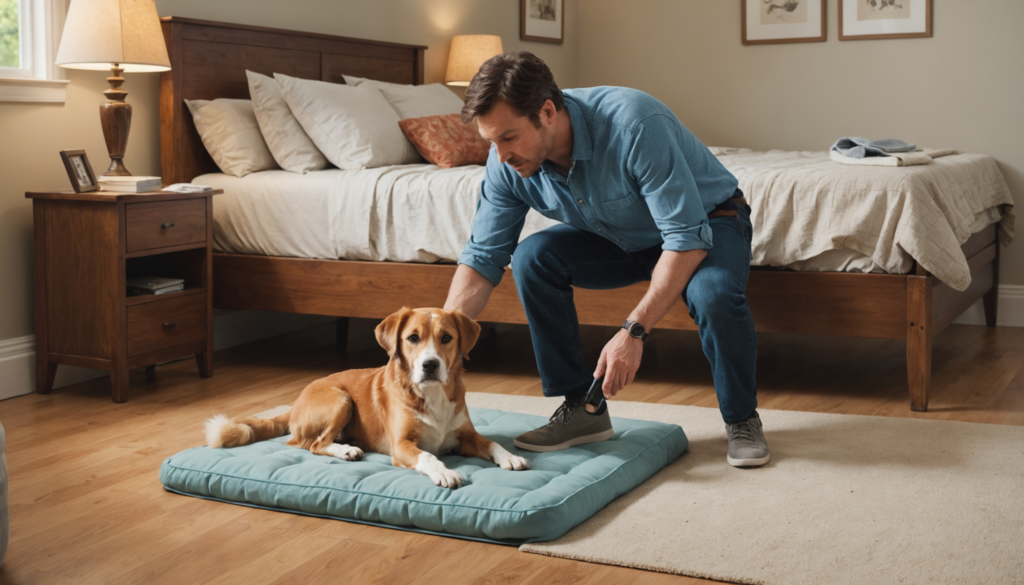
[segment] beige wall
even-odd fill
[[[519,41],[519,1],[508,0],[156,0],[159,14],[316,32],[371,39],[426,45],[426,82],[443,82],[451,35],[479,33],[502,35],[505,50],[532,50],[549,63],[560,85],[575,87],[578,68],[577,39],[577,0],[568,0],[564,45]],[[32,206],[24,197],[24,191],[63,190],[71,188],[58,153],[62,149],[85,148],[97,173],[103,173],[108,163],[97,112],[106,82],[102,73],[70,71],[67,99],[64,105],[0,103],[0,227],[0,341],[32,334]],[[128,74],[125,85],[134,113],[125,163],[135,175],[158,175],[159,171],[157,74]]]
[[[952,147],[989,154],[996,159],[1019,205],[1024,203],[1024,68],[1020,63],[1024,53],[1024,3],[1019,0],[986,0],[982,2],[934,1],[933,38],[838,42],[836,0],[827,0],[828,42],[751,46],[741,45],[740,0],[585,0],[580,6],[579,86],[618,85],[639,88],[664,101],[705,144],[759,149],[826,150],[838,137],[897,138],[930,147]],[[1016,243],[1002,252],[1001,283],[1024,286],[1024,245]]]

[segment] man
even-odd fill
[[[468,87],[462,118],[467,124],[475,120],[482,136],[493,143],[471,238],[462,252],[445,306],[477,318],[511,260],[514,278],[529,324],[545,396],[565,396],[548,425],[516,437],[515,445],[532,451],[552,451],[610,438],[613,433],[606,403],[583,404],[586,393],[595,378],[604,377],[603,392],[609,399],[634,380],[647,334],[682,296],[698,327],[703,349],[712,366],[716,391],[729,439],[728,462],[735,466],[762,466],[770,457],[756,409],[756,334],[745,296],[750,259],[751,223],[736,179],[666,106],[647,94],[627,88],[604,87],[559,91],[545,62],[528,52],[497,55],[483,65]],[[618,289],[647,279],[651,282],[647,295],[625,318],[625,325],[603,349],[595,372],[585,367],[572,288]],[[564,223],[536,233],[517,244],[528,208]]]

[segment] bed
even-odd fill
[[[825,153],[762,153],[721,148],[720,159],[737,174],[755,212],[755,262],[746,291],[758,331],[906,340],[910,407],[917,411],[927,410],[932,338],[978,300],[983,298],[987,325],[995,326],[1000,237],[1006,244],[1014,233],[1011,200],[993,159],[978,154],[936,159],[931,173],[904,169],[838,170]],[[312,202],[339,188],[364,199],[368,194],[352,185],[390,180],[423,181],[424,165],[362,171],[317,171],[297,182],[284,171],[266,171],[240,179],[221,176],[197,134],[183,99],[248,98],[245,70],[336,82],[344,74],[398,83],[423,84],[424,47],[172,17],[161,19],[173,69],[160,75],[161,168],[164,181],[212,183],[227,191],[215,204],[215,246],[225,252],[214,253],[214,307],[381,319],[401,306],[442,306],[455,268],[446,254],[466,239],[455,229],[425,245],[401,237],[408,234],[389,212],[353,222],[351,201],[331,211],[347,225],[358,224],[381,233],[372,246],[337,237],[337,229],[329,225],[284,237],[284,244],[268,244],[266,226],[219,212],[260,201],[273,207],[272,185]],[[613,291],[575,291],[581,324],[618,326],[647,290],[647,283]],[[510,274],[496,289],[480,321],[527,323]],[[871,171],[904,174],[892,177],[892,186],[852,208],[843,194]],[[472,198],[473,169],[451,169],[428,180]],[[658,326],[673,329],[697,329],[679,302]],[[472,216],[473,206],[449,204],[462,223]],[[545,228],[545,217],[530,217],[526,231]],[[819,189],[807,189],[796,178],[814,176]],[[778,238],[766,226],[773,226],[795,236]],[[378,200],[372,198],[360,208],[370,215]],[[317,203],[308,203],[312,216],[324,217]],[[838,181],[843,172],[855,173],[853,182]],[[768,206],[769,198],[785,198]]]

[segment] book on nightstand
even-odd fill
[[[131,193],[141,193],[157,190],[162,186],[162,181],[161,177],[149,176],[101,176],[97,178],[100,189],[104,191]]]
[[[210,186],[188,183],[176,183],[163,188],[161,191],[169,192],[188,193],[199,193],[213,190],[214,189]]]
[[[127,292],[132,295],[141,295],[148,294],[157,295],[184,290],[184,280],[175,278],[153,277],[134,277],[126,280]]]

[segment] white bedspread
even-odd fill
[[[914,259],[935,276],[957,290],[965,290],[970,283],[969,267],[960,246],[976,231],[998,220],[1000,240],[1006,245],[1013,238],[1015,217],[1011,195],[994,159],[985,155],[968,153],[938,158],[928,165],[892,168],[847,166],[831,161],[827,152],[733,151],[718,158],[735,174],[752,207],[754,265],[784,266],[813,258],[831,250],[849,249],[868,256],[888,273],[904,273],[910,270]]]
[[[712,149],[737,177],[751,204],[754,229],[753,265],[783,267],[807,271],[908,272],[915,258],[937,277],[961,291],[971,282],[966,261],[959,247],[971,234],[1001,219],[1000,234],[1005,243],[1012,237],[1014,218],[1009,190],[991,157],[969,153],[937,159],[930,165],[901,168],[852,167],[832,162],[826,152],[754,152],[738,149]],[[239,178],[218,174],[202,175],[193,181],[226,191],[214,199],[214,247],[221,252],[311,258],[409,262],[455,261],[469,237],[484,170],[480,165],[441,170],[433,165],[404,165],[357,171],[325,170],[301,175],[278,170],[255,173]],[[531,210],[521,238],[556,223]]]
[[[355,171],[331,169],[301,175],[280,170],[253,173],[241,178],[220,174],[203,175],[192,181],[226,191],[214,199],[214,248],[220,252],[310,258],[410,262],[456,261],[470,234],[484,172],[482,165],[446,169],[421,164],[393,166]],[[557,223],[531,210],[521,238]]]

